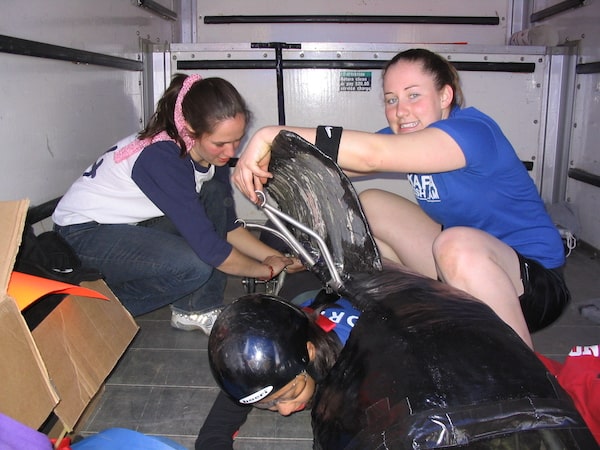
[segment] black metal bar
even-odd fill
[[[237,70],[244,69],[275,69],[276,61],[269,58],[269,60],[179,60],[176,62],[177,70],[213,70],[220,69],[218,70],[229,69]]]
[[[303,44],[297,43],[274,42],[252,42],[250,45],[251,48],[257,48],[261,49],[268,48],[275,48],[277,47],[289,49],[301,49]]]
[[[585,63],[577,64],[576,67],[576,73],[579,74],[587,74],[600,73],[600,62],[594,62],[592,63]]]
[[[315,69],[382,69],[388,61],[382,60],[316,60],[305,59],[301,60],[282,60],[282,69],[300,69],[304,68]],[[177,70],[222,69],[277,69],[277,60],[178,60],[177,65]],[[504,72],[517,73],[533,73],[535,69],[535,63],[469,62],[451,61],[458,71]]]
[[[149,11],[167,20],[176,21],[178,16],[177,13],[163,6],[157,2],[152,0],[137,0],[137,5],[148,10]]]
[[[278,99],[278,125],[286,125],[285,110],[284,91],[283,68],[283,49],[301,49],[301,44],[280,42],[269,42],[265,43],[251,43],[251,48],[271,48],[275,49],[275,61],[276,79]]]
[[[530,22],[533,23],[547,18],[565,11],[570,9],[579,7],[584,4],[585,0],[566,0],[549,7],[539,11],[532,13],[530,17]]]
[[[276,65],[276,61],[271,59],[267,60],[178,60],[176,64],[178,70],[197,70],[201,69],[205,70],[218,69],[222,70],[225,69],[275,69]]]
[[[535,63],[498,62],[456,62],[450,61],[453,66],[459,71],[497,72],[524,73],[534,73],[536,67]]]
[[[283,69],[282,46],[275,46],[276,74],[276,79],[278,99],[278,125],[286,125],[285,111],[284,90]]]
[[[84,64],[96,65],[101,66],[134,71],[143,71],[143,62],[135,60],[65,47],[12,37],[10,36],[0,35],[0,52],[58,60]]]
[[[382,15],[238,15],[220,16],[204,16],[204,24],[234,24],[267,23],[340,23],[344,24],[353,23],[392,23],[415,24],[447,24],[470,25],[499,25],[500,21],[498,16],[404,16]]]
[[[382,69],[388,62],[384,60],[316,60],[304,59],[302,60],[288,60],[284,61],[284,67],[288,69],[300,69],[304,68],[311,69],[350,69],[354,70],[363,69]]]
[[[306,59],[304,60],[288,60],[283,62],[284,68],[297,69],[302,68],[325,69],[382,69],[388,62],[384,60],[312,60]],[[449,61],[457,70],[462,71],[497,72],[524,73],[531,73],[535,72],[535,63],[489,62],[471,62]]]
[[[600,176],[585,171],[581,169],[573,168],[568,170],[568,177],[596,187],[600,187]]]

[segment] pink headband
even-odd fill
[[[195,143],[195,139],[189,134],[186,124],[182,109],[182,104],[183,100],[194,83],[201,80],[201,76],[197,74],[190,74],[184,81],[177,98],[174,111],[174,121],[178,132],[186,144],[188,153]]]
[[[195,74],[190,74],[184,81],[177,97],[174,110],[174,120],[177,131],[183,140],[186,146],[186,151],[189,152],[195,143],[195,139],[189,134],[183,114],[182,105],[183,100],[194,83],[202,79],[201,75]],[[150,138],[142,140],[137,139],[114,153],[114,159],[116,163],[120,163],[131,156],[139,152],[149,145],[156,142],[172,140],[165,130]]]

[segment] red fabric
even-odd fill
[[[54,447],[54,449],[59,450],[70,450],[72,449],[71,444],[71,439],[69,438],[63,438],[57,446],[57,440],[55,439],[51,439],[51,441]]]
[[[572,398],[577,409],[585,421],[598,443],[600,444],[600,345],[591,346],[574,346],[563,364],[548,358],[540,354],[536,354],[547,368],[557,379],[559,383]]]
[[[316,320],[315,323],[322,329],[327,333],[334,329],[336,325],[337,324],[328,318],[320,314]],[[310,314],[314,312],[313,308],[305,307],[304,306],[303,310]]]

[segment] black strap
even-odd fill
[[[339,147],[343,128],[336,126],[317,126],[315,146],[318,148],[335,162],[337,162]]]

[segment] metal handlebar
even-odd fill
[[[294,236],[285,225],[280,218],[314,238],[318,245],[324,260],[332,277],[328,284],[328,286],[337,292],[343,287],[343,282],[335,266],[332,256],[323,239],[315,232],[293,218],[282,212],[268,203],[265,193],[261,191],[255,191],[256,194],[260,201],[259,206],[278,230],[273,230],[268,227],[263,227],[263,229],[273,232],[281,238],[304,260],[306,265],[310,268],[314,267],[316,263],[315,259],[310,254]]]

